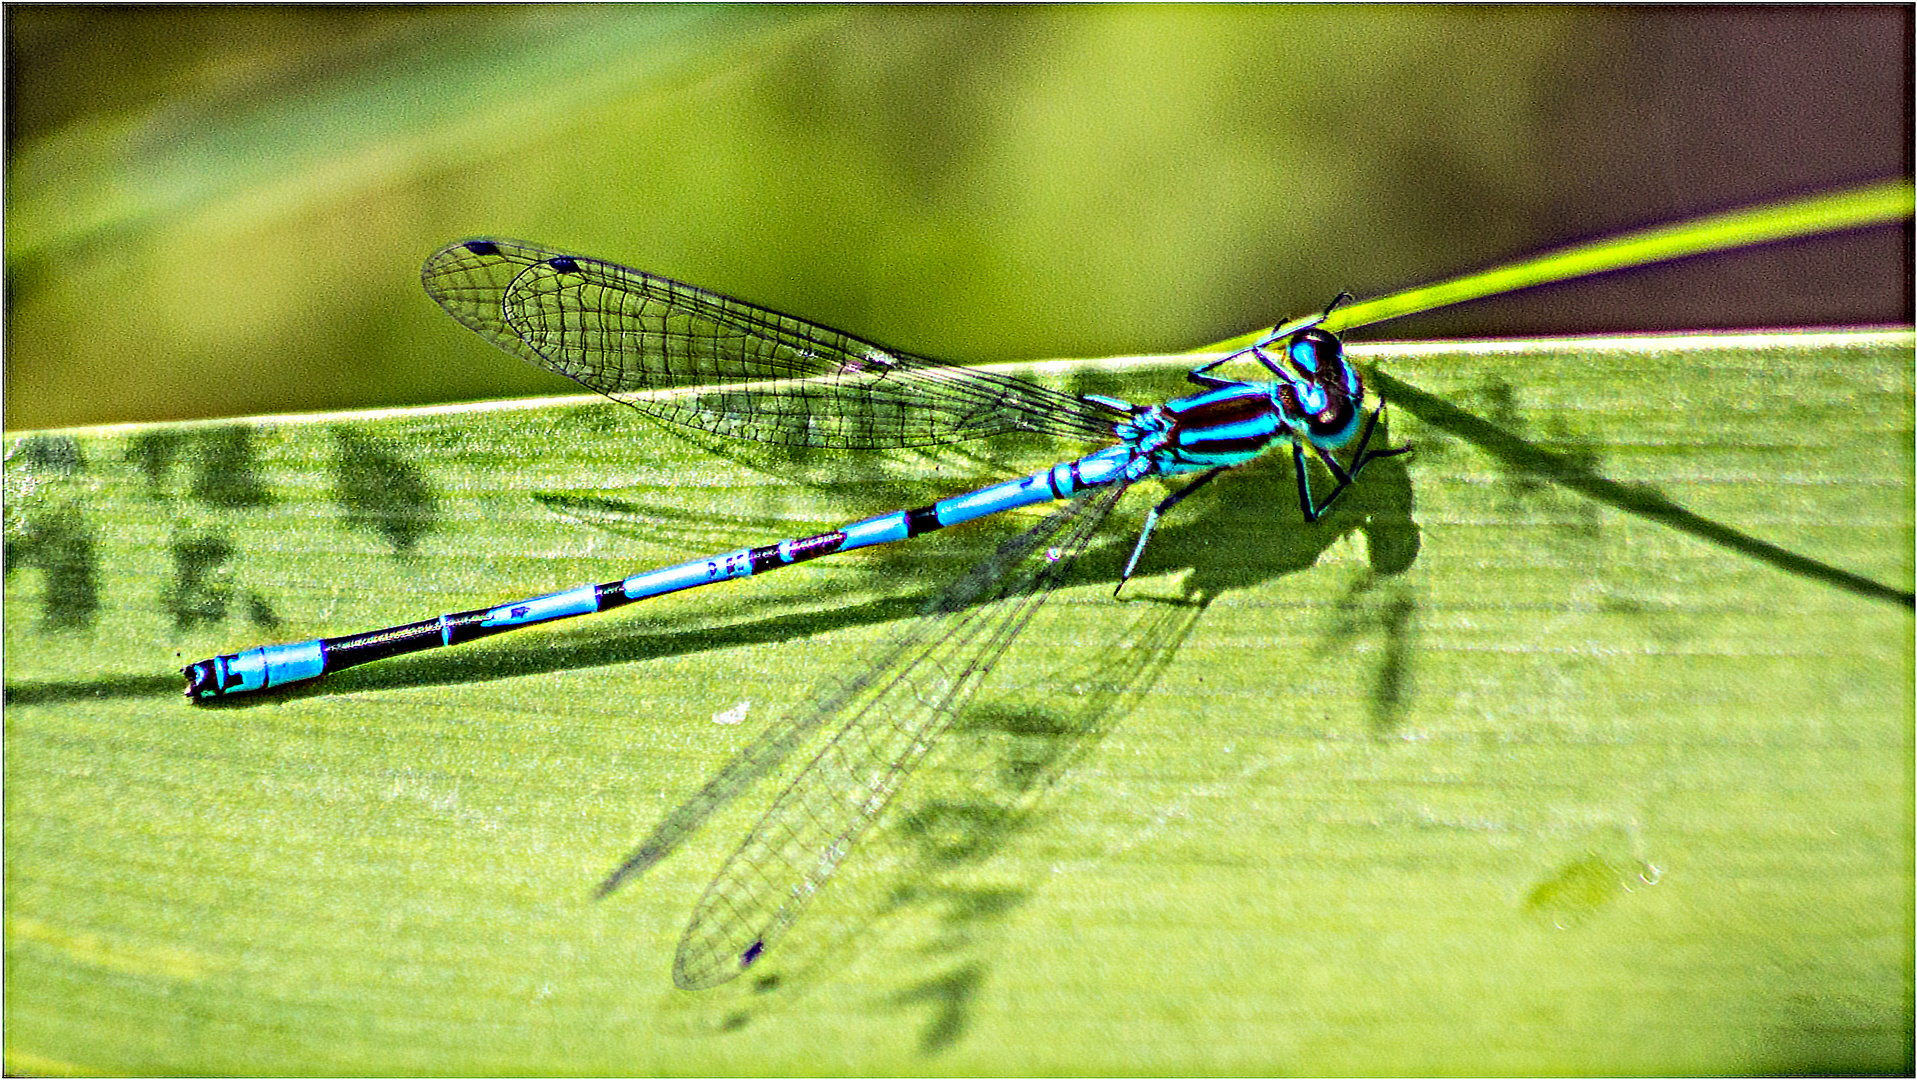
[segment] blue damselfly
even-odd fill
[[[356,635],[257,648],[188,665],[188,696],[201,701],[267,689],[390,656],[442,646],[912,536],[1019,507],[1065,503],[951,585],[866,668],[741,755],[671,814],[600,887],[601,894],[664,857],[715,810],[772,770],[812,733],[829,734],[823,748],[778,797],[701,897],[675,957],[674,981],[688,989],[717,985],[753,964],[803,910],[1071,566],[1129,486],[1152,477],[1193,477],[1151,509],[1119,580],[1129,579],[1162,513],[1222,472],[1289,443],[1304,517],[1312,522],[1343,495],[1367,463],[1408,449],[1370,447],[1383,405],[1365,410],[1363,384],[1333,331],[1531,286],[1728,248],[1909,219],[1912,184],[1897,180],[1639,230],[1313,315],[1230,343],[1227,356],[1189,372],[1200,393],[1146,408],[1107,396],[1066,394],[1017,378],[908,355],[793,317],[617,265],[505,240],[470,240],[448,246],[425,263],[425,288],[451,315],[505,350],[661,420],[763,443],[852,450],[937,446],[996,435],[1032,433],[1106,444],[1085,456],[929,505],[864,519],[826,533],[689,561],[616,581]],[[1209,373],[1237,359],[1261,364],[1271,378],[1237,383]],[[1310,489],[1306,451],[1328,468],[1335,485],[1321,502]],[[1858,578],[1851,586],[1910,605],[1911,598]],[[1779,552],[1779,562],[1800,567],[1808,561]]]
[[[752,964],[794,920],[1069,568],[1128,487],[1149,477],[1193,477],[1151,509],[1119,580],[1130,578],[1161,515],[1210,480],[1279,446],[1291,446],[1302,515],[1313,522],[1341,497],[1368,463],[1410,448],[1370,446],[1382,407],[1366,410],[1362,380],[1319,314],[1276,327],[1250,345],[1188,373],[1201,392],[1151,407],[1099,395],[1073,396],[1018,378],[911,356],[822,326],[640,271],[499,238],[454,243],[427,260],[425,289],[454,317],[501,348],[661,420],[764,443],[846,450],[924,447],[1022,431],[1109,445],[1016,479],[814,535],[696,559],[610,582],[348,636],[260,647],[186,666],[189,698],[203,701],[277,687],[371,661],[474,639],[913,536],[1020,507],[1058,501],[1066,503],[954,583],[859,676],[791,719],[781,737],[724,771],[670,817],[601,888],[602,893],[661,858],[718,806],[773,768],[807,733],[838,724],[826,746],[775,802],[699,901],[674,963],[675,982],[688,989],[716,985]],[[1257,362],[1270,378],[1240,383],[1210,373],[1235,360]],[[1335,485],[1320,501],[1311,491],[1306,450],[1329,470]]]

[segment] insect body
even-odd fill
[[[1152,507],[1119,581],[1130,578],[1161,515],[1213,478],[1284,444],[1291,447],[1303,517],[1314,522],[1345,493],[1367,463],[1408,449],[1369,446],[1382,408],[1366,411],[1362,381],[1319,315],[1271,331],[1251,346],[1188,373],[1201,392],[1162,404],[1141,407],[1112,397],[1068,395],[1013,376],[949,365],[887,349],[832,329],[643,272],[512,241],[484,239],[453,244],[427,260],[425,289],[454,317],[503,349],[664,421],[774,444],[864,450],[935,445],[1020,431],[1106,445],[1026,475],[921,506],[865,518],[824,533],[698,558],[613,581],[349,636],[264,646],[186,666],[189,698],[205,700],[268,689],[378,659],[461,642],[911,537],[1019,507],[1059,501],[1066,504],[951,586],[864,674],[797,717],[764,755],[735,764],[673,814],[601,890],[656,862],[718,805],[772,769],[807,733],[832,724],[838,730],[722,869],[696,910],[674,965],[675,981],[687,988],[714,985],[755,962],[804,907],[1065,572],[1127,488],[1150,477],[1195,477]],[[1210,373],[1230,360],[1254,360],[1271,378],[1239,383]],[[1336,481],[1322,501],[1313,498],[1305,458],[1308,448]]]

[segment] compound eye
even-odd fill
[[[1353,412],[1352,403],[1341,395],[1332,397],[1326,407],[1312,414],[1306,425],[1314,435],[1329,437],[1340,435],[1351,426]]]
[[[1292,337],[1287,346],[1287,356],[1294,369],[1308,378],[1321,379],[1342,362],[1342,343],[1333,335],[1321,329],[1312,328],[1300,332]]]

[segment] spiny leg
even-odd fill
[[[1221,466],[1205,472],[1192,482],[1161,501],[1149,512],[1135,547],[1123,570],[1120,581],[1113,591],[1115,597],[1132,575],[1150,536],[1161,516],[1189,495],[1224,471],[1225,467]]]
[[[1301,510],[1307,522],[1317,521],[1352,484],[1365,465],[1374,460],[1406,453],[1413,448],[1409,445],[1381,450],[1368,450],[1368,443],[1384,410],[1382,403],[1368,418],[1349,469],[1341,465],[1330,452],[1313,445],[1314,451],[1332,473],[1337,482],[1334,489],[1322,504],[1315,503],[1311,495],[1301,440],[1294,439],[1293,446]]]

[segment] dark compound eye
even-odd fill
[[[1312,328],[1293,336],[1287,347],[1287,354],[1293,365],[1299,372],[1308,376],[1315,376],[1338,362],[1342,355],[1342,343],[1332,334],[1317,328]]]
[[[1350,401],[1340,396],[1334,398],[1327,407],[1313,414],[1307,423],[1313,433],[1326,436],[1336,435],[1350,426],[1353,411]]]

